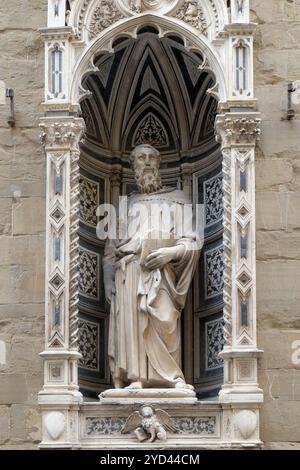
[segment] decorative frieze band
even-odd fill
[[[217,431],[217,418],[214,414],[213,416],[191,417],[190,416],[184,417],[178,417],[174,418],[174,422],[178,434],[193,434],[205,436],[214,436]],[[85,437],[99,437],[105,435],[112,435],[121,434],[126,422],[126,418],[96,417],[85,417],[85,432],[84,430]]]

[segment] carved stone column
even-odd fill
[[[119,168],[114,168],[114,172],[111,176],[110,180],[111,190],[111,202],[113,206],[117,208],[119,204],[119,198],[121,195],[121,169]]]
[[[192,199],[192,172],[191,167],[182,165],[182,172],[181,170],[182,176],[182,188],[185,193]]]
[[[71,431],[78,428],[75,422],[78,418],[78,405],[83,400],[78,388],[77,369],[77,363],[81,356],[78,351],[78,311],[77,307],[78,299],[78,244],[79,212],[79,144],[84,128],[84,122],[81,118],[69,117],[46,117],[41,120],[40,127],[42,131],[41,137],[45,147],[47,161],[46,246],[45,345],[45,351],[40,354],[44,360],[44,386],[39,395],[39,402],[43,411],[43,445],[58,447],[74,447],[78,442],[77,431]]]
[[[260,113],[245,111],[241,108],[240,112],[234,112],[222,114],[217,117],[216,126],[217,135],[222,147],[223,157],[224,215],[224,324],[225,347],[221,355],[224,360],[224,383],[218,397],[223,409],[223,421],[224,439],[233,442],[253,441],[259,445],[259,408],[263,401],[263,393],[258,384],[257,359],[262,352],[257,349],[256,315],[256,237],[255,214],[255,147],[260,135],[260,126],[261,122]]]
[[[225,346],[222,354],[225,364],[225,373],[224,384],[220,394],[220,400],[225,403],[250,402],[260,403],[263,397],[257,382],[257,357],[262,352],[257,349],[256,320],[256,249],[255,240],[256,236],[255,221],[255,146],[260,134],[260,113],[242,111],[218,115],[216,127],[222,147],[223,155],[224,195],[224,238],[225,256],[224,263],[225,267],[224,280],[224,316]]]

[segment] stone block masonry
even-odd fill
[[[276,0],[265,2],[251,0],[252,20],[258,23],[255,44],[255,83],[259,109],[262,113],[262,137],[256,163],[257,237],[257,294],[259,347],[266,352],[260,362],[259,381],[265,392],[265,402],[261,414],[262,427],[261,436],[269,448],[291,448],[300,446],[299,420],[300,380],[300,365],[293,364],[292,358],[294,341],[300,340],[300,207],[299,177],[300,129],[300,103],[294,106],[296,113],[294,121],[284,120],[287,103],[287,83],[300,79],[300,5],[298,1]]]
[[[0,3],[0,41],[2,50],[0,60],[0,257],[0,332],[1,352],[5,347],[5,361],[0,360],[0,449],[36,449],[40,438],[41,421],[37,406],[37,395],[42,385],[43,377],[42,362],[38,353],[43,349],[44,333],[44,281],[45,181],[45,157],[39,138],[38,120],[42,114],[41,105],[43,98],[44,76],[44,50],[38,29],[47,23],[47,0],[31,0],[26,2],[18,0]],[[7,123],[9,103],[4,94],[6,86],[15,90],[15,128],[10,128]]]

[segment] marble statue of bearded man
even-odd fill
[[[191,232],[180,236],[176,236],[177,216],[184,205],[191,203],[183,191],[167,187],[163,189],[159,173],[160,153],[150,145],[141,145],[132,150],[131,159],[139,192],[129,196],[128,213],[132,213],[132,208],[141,205],[149,211],[154,207],[156,213],[160,211],[160,207],[170,209],[168,234],[152,229],[158,229],[149,224],[149,219],[140,223],[139,230],[121,240],[109,240],[106,244],[104,260],[104,279],[106,298],[110,304],[109,353],[110,367],[115,387],[136,389],[147,388],[170,388],[193,389],[185,380],[181,367],[181,315],[198,260],[201,247],[201,242],[195,233]],[[151,241],[154,250],[149,249],[149,239],[157,232],[162,233],[164,240]]]

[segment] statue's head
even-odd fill
[[[143,144],[138,146],[132,151],[130,159],[135,174],[135,178],[139,189],[142,193],[152,193],[158,191],[162,186],[160,177],[159,173],[160,161],[160,154],[155,148],[148,144]]]
[[[142,407],[141,411],[141,415],[145,418],[149,418],[149,417],[153,416],[154,412],[152,408],[148,406],[143,406],[145,407]]]
[[[186,15],[195,16],[199,15],[198,14],[198,7],[196,5],[190,4],[189,5],[186,11]]]

